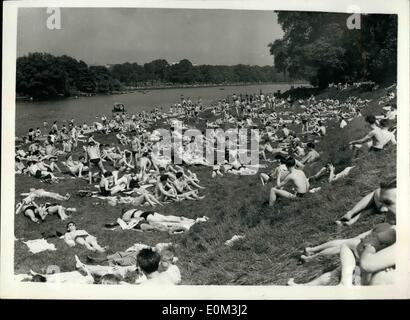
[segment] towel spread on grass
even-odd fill
[[[34,254],[44,251],[48,250],[55,251],[57,250],[54,244],[46,242],[48,241],[44,239],[36,239],[34,240],[30,240],[25,242],[23,241],[28,247],[30,252],[31,252]]]

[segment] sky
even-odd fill
[[[52,14],[47,14],[46,8],[20,8],[18,13],[17,56],[23,56],[30,52],[46,52],[56,55],[68,55],[92,65],[100,65],[133,62],[143,64],[156,59],[164,59],[171,63],[186,59],[190,60],[193,64],[230,65],[240,64],[261,65],[273,65],[273,57],[269,53],[268,44],[276,39],[281,38],[283,34],[275,13],[270,11],[216,10],[124,8],[61,8],[61,29],[47,29],[47,18]]]

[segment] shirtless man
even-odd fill
[[[384,136],[382,131],[376,124],[376,119],[374,115],[369,115],[365,117],[366,122],[370,125],[371,130],[366,136],[361,139],[355,140],[349,142],[349,145],[360,145],[367,142],[371,142],[372,144],[369,150],[369,151],[373,151],[377,152],[383,150],[384,144],[383,146],[384,139],[385,141]]]
[[[91,171],[92,165],[96,165],[103,173],[106,171],[103,166],[101,159],[101,155],[100,151],[99,144],[96,144],[93,140],[88,143],[88,147],[86,149],[86,156],[88,160],[89,164],[88,166],[89,168],[89,183],[92,184],[92,178],[93,176]]]
[[[295,159],[291,158],[286,160],[286,166],[290,172],[285,178],[282,182],[275,187],[271,188],[269,202],[269,206],[273,206],[278,196],[283,197],[289,199],[294,199],[303,197],[307,193],[309,189],[309,183],[303,171],[295,168],[296,162],[295,164]],[[280,189],[285,186],[288,182],[292,182],[296,188],[296,192],[297,193],[293,194],[287,191]]]
[[[337,220],[335,224],[349,226],[355,223],[360,217],[362,212],[367,209],[373,206],[378,212],[382,213],[386,213],[388,212],[387,208],[392,207],[395,213],[395,200],[394,202],[394,206],[392,205],[393,201],[396,197],[396,180],[394,180],[382,183],[381,183],[379,188],[368,194],[364,197],[350,210],[339,220]],[[384,197],[385,198],[381,198],[382,192]],[[385,199],[388,195],[389,199]]]
[[[137,135],[138,134],[134,134],[134,135],[131,141],[132,162],[132,165],[135,167],[137,163],[137,156],[141,146],[140,145],[140,141]]]
[[[299,162],[304,165],[314,162],[319,159],[320,155],[315,149],[315,144],[311,142],[307,143],[307,153],[305,157]]]
[[[101,252],[105,252],[105,248],[103,248],[97,243],[97,239],[84,230],[77,230],[75,222],[69,222],[67,225],[67,231],[61,238],[71,247],[73,247],[77,244],[75,243],[85,246],[88,250]]]

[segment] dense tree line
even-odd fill
[[[211,84],[268,82],[283,81],[283,74],[278,72],[271,66],[252,66],[246,65],[224,66],[202,65],[194,66],[187,58],[170,65],[166,60],[160,59],[141,65],[129,62],[107,66],[89,66],[84,62],[65,55],[57,57],[47,53],[32,53],[17,59],[16,91],[18,95],[29,96],[40,99],[61,96],[70,96],[80,92],[89,93],[107,93],[112,91],[121,90],[125,86],[139,87],[143,86],[183,84]]]
[[[131,86],[156,82],[176,84],[215,84],[245,82],[271,82],[283,80],[283,75],[279,73],[271,66],[266,66],[262,67],[258,66],[240,65],[231,66],[215,65],[204,65],[194,66],[188,59],[184,59],[176,63],[171,65],[165,60],[155,60],[149,63],[142,65],[126,63],[113,65],[111,69],[112,75],[124,84]]]
[[[20,95],[27,95],[36,98],[47,98],[61,96],[69,96],[81,92],[90,93],[101,92],[101,93],[120,89],[120,85],[119,81],[113,78],[109,70],[103,66],[89,66],[84,62],[75,59],[65,55],[57,57],[47,53],[31,53],[26,56],[17,58],[16,83],[16,92]]]
[[[360,25],[358,29],[349,29],[346,22],[350,14],[312,12],[300,12],[278,11],[278,21],[284,32],[283,38],[276,40],[269,45],[271,53],[274,57],[275,67],[280,71],[286,72],[290,77],[308,79],[312,84],[324,88],[330,83],[349,82],[371,80],[380,83],[391,82],[396,78],[397,70],[397,15],[368,14],[360,16]],[[354,23],[358,26],[358,19]]]

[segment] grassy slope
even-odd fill
[[[187,201],[171,204],[156,209],[159,213],[177,215],[193,218],[205,215],[211,218],[208,222],[195,225],[186,234],[170,236],[163,232],[147,233],[132,231],[109,231],[102,228],[103,224],[114,220],[120,215],[121,209],[130,207],[123,205],[112,207],[99,199],[81,198],[74,194],[77,189],[87,187],[86,182],[68,179],[65,184],[45,185],[29,177],[16,176],[16,196],[20,199],[19,193],[28,191],[29,187],[41,187],[64,194],[68,191],[74,195],[65,205],[79,210],[72,218],[78,225],[97,237],[102,245],[108,245],[112,251],[123,250],[137,242],[153,245],[159,242],[172,241],[178,245],[176,250],[184,284],[194,284],[198,285],[213,284],[284,285],[290,276],[300,280],[311,278],[337,263],[338,257],[324,258],[298,267],[297,259],[304,247],[318,244],[331,239],[354,236],[383,220],[381,215],[367,215],[351,228],[337,228],[334,221],[346,212],[364,195],[376,187],[382,177],[396,171],[396,151],[392,148],[381,154],[365,154],[363,158],[355,162],[357,166],[346,180],[330,185],[323,180],[312,185],[323,187],[319,193],[309,195],[302,201],[292,202],[280,199],[273,209],[267,206],[269,186],[262,187],[258,179],[258,175],[241,177],[229,175],[211,180],[209,168],[199,167],[193,168],[206,188],[202,193],[207,197],[201,201]],[[64,271],[74,270],[74,253],[85,259],[88,251],[79,246],[70,249],[61,240],[51,239],[58,249],[54,252],[48,251],[33,255],[29,253],[26,246],[19,241],[15,241],[15,273],[44,270],[48,265],[56,264]],[[329,129],[328,135],[318,145],[324,163],[331,160],[338,170],[352,163],[351,153],[345,146],[348,140],[364,135],[363,120],[358,119],[351,122],[345,130]],[[65,224],[56,217],[48,217],[45,224],[35,225],[19,214],[15,220],[15,236],[27,240],[39,238],[44,230],[64,230]],[[318,94],[317,99],[329,97],[342,100],[352,95],[374,100],[363,113],[381,112],[377,102],[379,97],[386,93],[382,90],[362,93],[357,91],[341,92],[331,89]],[[244,234],[246,238],[237,242],[232,248],[222,245],[235,234]],[[308,175],[314,172],[321,164],[316,164],[307,170]],[[96,136],[97,140],[113,142],[113,138]]]

